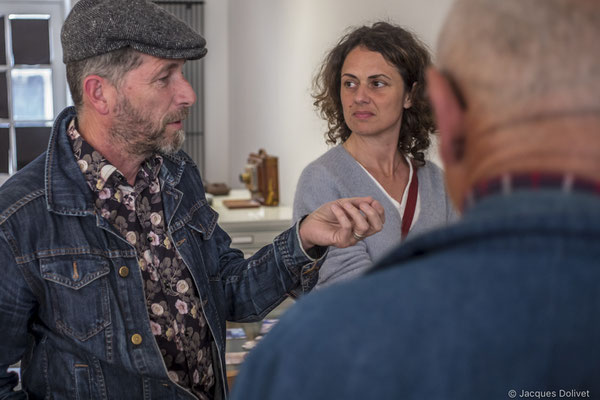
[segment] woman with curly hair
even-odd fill
[[[363,26],[346,34],[326,56],[314,81],[314,104],[328,123],[326,142],[335,146],[305,168],[301,175],[296,191],[294,203],[294,220],[312,211],[324,202],[344,197],[371,196],[384,205],[386,220],[382,231],[368,238],[355,234],[358,242],[355,246],[343,249],[332,248],[320,272],[318,286],[325,286],[338,281],[349,279],[363,272],[388,251],[405,238],[443,225],[457,217],[446,194],[442,173],[436,165],[425,160],[424,151],[430,146],[430,137],[435,128],[431,109],[425,95],[424,74],[431,61],[427,49],[413,34],[398,26],[385,22],[378,22],[370,26]]]

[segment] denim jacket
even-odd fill
[[[92,194],[75,161],[66,133],[68,122],[76,116],[74,108],[67,108],[56,119],[47,152],[20,171],[0,188],[0,334],[0,398],[91,399],[194,399],[191,393],[170,381],[161,355],[151,332],[141,275],[135,250],[108,222],[95,212]],[[200,176],[194,164],[182,151],[175,155],[165,156],[160,175],[165,216],[169,237],[193,275],[214,340],[212,352],[217,383],[216,398],[226,398],[225,361],[225,321],[252,321],[261,319],[289,294],[296,294],[310,290],[316,283],[321,260],[315,261],[304,252],[298,239],[297,225],[279,235],[273,242],[245,261],[240,251],[230,248],[231,239],[217,224],[218,215],[207,203]],[[7,373],[8,366],[21,360],[23,391],[15,393],[16,375]]]

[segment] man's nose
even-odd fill
[[[186,107],[191,107],[196,101],[197,97],[194,90],[189,82],[182,76],[179,84],[177,90],[177,94],[176,96],[178,105]]]

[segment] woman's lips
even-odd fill
[[[374,114],[370,112],[366,111],[358,111],[353,113],[353,115],[358,119],[367,119],[373,116]]]

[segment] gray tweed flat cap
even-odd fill
[[[63,62],[68,63],[103,54],[129,46],[138,51],[160,58],[193,60],[203,57],[207,52],[205,39],[184,22],[153,3],[142,0],[80,0],[74,6],[64,23],[61,32],[61,39],[63,50]]]

